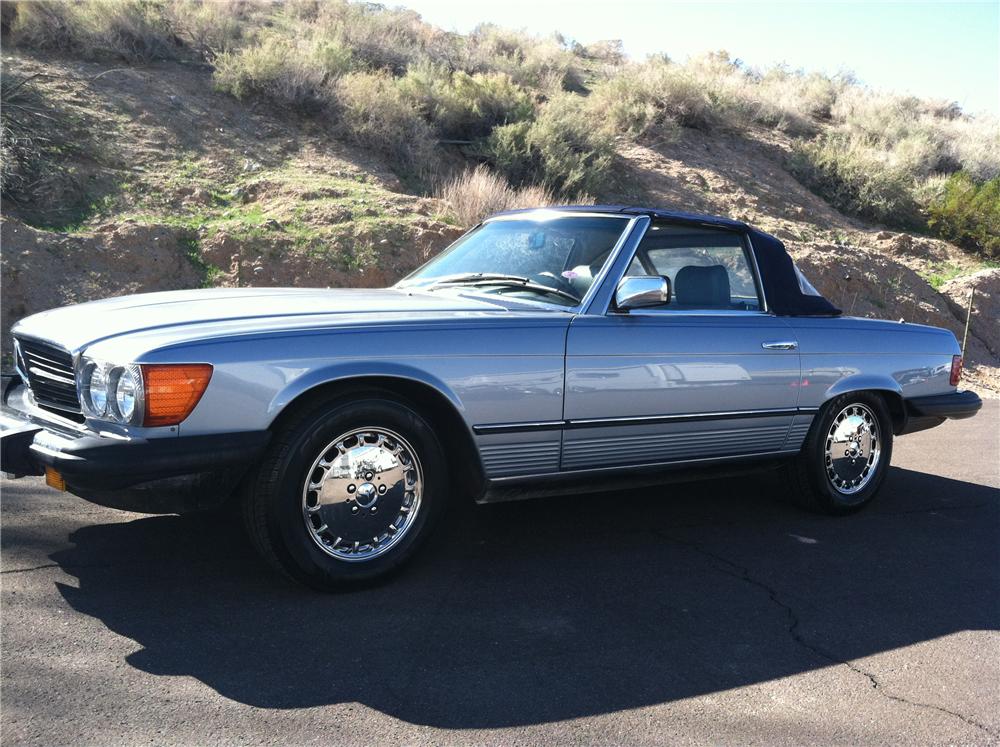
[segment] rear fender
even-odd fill
[[[861,391],[887,391],[901,397],[902,389],[898,382],[890,376],[875,374],[854,374],[839,380],[830,387],[825,393],[824,402],[828,401],[843,394]]]
[[[908,419],[906,410],[903,404],[902,389],[898,382],[889,376],[874,374],[854,374],[838,381],[828,389],[825,395],[823,405],[841,395],[856,392],[873,392],[882,394],[892,419],[893,431],[896,435],[900,435],[906,428]]]

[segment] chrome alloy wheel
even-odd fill
[[[383,428],[368,427],[350,431],[336,438],[319,453],[308,473],[302,491],[303,516],[309,534],[320,549],[337,559],[350,562],[368,561],[387,552],[401,540],[413,525],[420,508],[424,474],[413,448],[398,434]]]
[[[832,421],[825,443],[825,467],[828,480],[835,490],[844,495],[850,495],[863,490],[876,473],[881,451],[881,445],[878,421],[875,415],[866,405],[852,404],[844,408]]]

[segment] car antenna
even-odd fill
[[[975,294],[975,286],[973,285],[970,291],[966,322],[965,325],[962,344],[961,353],[964,360],[965,355],[973,307],[973,303]]]

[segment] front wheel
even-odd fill
[[[893,442],[892,424],[884,400],[874,393],[853,393],[841,396],[827,403],[814,422],[801,452],[787,469],[795,501],[809,510],[831,514],[845,514],[859,510],[873,500],[884,480],[889,467]]]
[[[433,527],[447,497],[447,476],[442,449],[428,422],[409,404],[375,393],[316,403],[310,408],[302,409],[278,430],[261,466],[248,478],[244,496],[244,515],[249,535],[265,559],[292,578],[319,590],[335,590],[368,584],[384,578],[408,560]]]

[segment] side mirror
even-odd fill
[[[623,312],[630,309],[661,306],[669,303],[671,296],[671,290],[669,278],[662,276],[626,276],[620,281],[615,294],[615,307]]]

